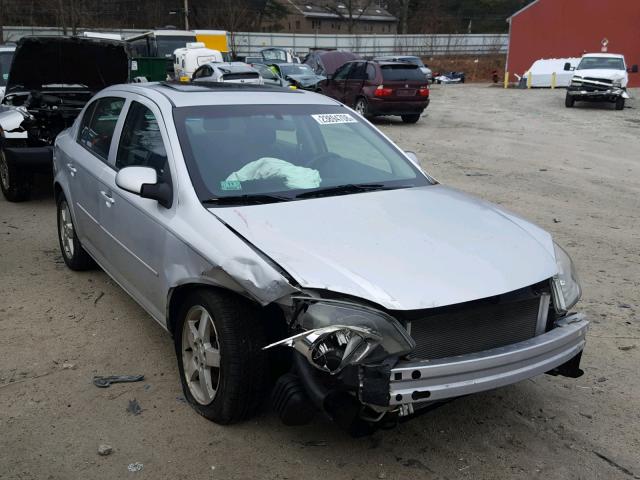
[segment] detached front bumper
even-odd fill
[[[409,413],[415,403],[438,401],[492,389],[511,384],[548,372],[572,359],[583,350],[589,323],[583,314],[575,313],[562,318],[555,323],[555,328],[546,333],[522,342],[481,352],[454,357],[424,361],[409,361],[399,362],[391,371],[389,383],[389,406],[401,406],[401,412]]]

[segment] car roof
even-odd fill
[[[583,57],[598,57],[617,58],[623,58],[625,57],[621,54],[601,53],[588,53],[583,55]]]
[[[274,105],[290,104],[311,105],[341,105],[338,101],[326,96],[302,90],[296,90],[266,85],[252,85],[233,83],[202,82],[194,83],[166,82],[123,84],[109,87],[102,92],[124,91],[140,94],[158,102],[166,99],[174,107],[182,107],[206,105],[249,105],[253,104]]]

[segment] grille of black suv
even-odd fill
[[[434,359],[467,354],[508,345],[529,339],[535,336],[541,297],[537,295],[512,298],[496,298],[471,302],[456,306],[443,308],[421,318],[411,319],[411,335],[416,343],[416,348],[410,357],[418,359]]]

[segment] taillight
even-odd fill
[[[375,96],[378,97],[384,97],[391,96],[393,92],[393,88],[386,88],[382,85],[379,85],[375,91]]]
[[[430,93],[428,87],[421,87],[418,91],[419,96],[426,97],[428,97]]]

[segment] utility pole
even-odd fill
[[[189,13],[188,0],[184,0],[184,26],[185,30],[189,30],[189,17],[188,19]]]

